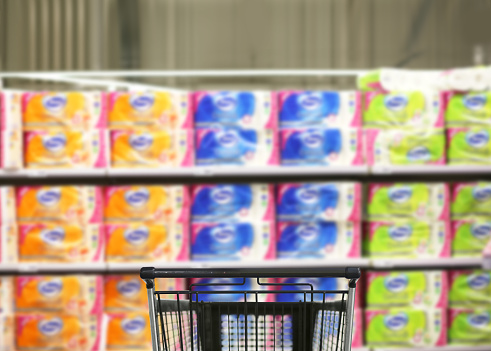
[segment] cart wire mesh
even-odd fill
[[[348,290],[315,290],[311,284],[264,283],[257,277],[257,284],[270,290],[245,290],[227,289],[226,285],[217,290],[196,291],[196,288],[217,284],[191,284],[188,291],[153,291],[155,303],[158,351],[284,351],[333,351],[349,349],[344,347],[344,335],[346,328],[346,319]],[[298,301],[286,302],[264,302],[266,295],[293,294],[297,297],[299,293],[304,297]],[[209,295],[215,295],[213,302],[208,301]],[[290,290],[285,290],[289,285],[293,285]],[[242,285],[246,284],[244,277]]]

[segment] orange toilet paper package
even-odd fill
[[[23,120],[24,130],[31,130],[51,128],[66,128],[87,130],[92,128],[99,129],[105,128],[107,124],[106,97],[106,93],[96,92],[30,92],[23,94],[22,103]]]
[[[0,264],[14,263],[18,263],[18,229],[16,224],[2,224],[0,227]]]
[[[141,221],[150,222],[165,222],[172,221],[178,223],[187,223],[189,220],[189,189],[185,186],[156,186],[132,185],[130,186],[109,186],[104,188],[104,218],[106,223],[123,222],[137,222]]]
[[[23,92],[19,91],[12,91],[4,90],[0,92],[0,122],[1,130],[22,129],[22,98]]]
[[[0,313],[0,350],[5,351],[15,350],[14,333],[15,329],[14,324],[14,315],[10,314]]]
[[[151,224],[139,223],[105,224],[106,240],[106,261],[111,262],[157,261],[168,261],[166,262],[189,260],[189,242],[188,223],[178,223],[168,222],[166,223],[155,223]]]
[[[0,315],[5,314],[11,314],[13,311],[12,305],[13,297],[13,277],[0,277]]]
[[[110,132],[110,149],[111,167],[120,168],[177,167],[184,167],[193,165],[193,132],[190,130],[179,130],[173,131],[169,130],[151,131],[125,131],[119,130]]]
[[[69,314],[81,314],[81,305],[83,294],[83,283],[82,279],[76,276],[26,276],[24,277],[16,277],[15,286],[15,307],[18,312],[43,311],[50,312],[66,312]]]
[[[114,275],[110,276],[106,276],[104,283],[104,297],[105,301],[104,306],[106,311],[110,312],[111,311],[136,310],[147,311],[148,307],[147,292],[145,284],[139,276],[135,275]],[[156,290],[165,291],[184,290],[184,284],[183,279],[167,278],[165,279],[155,279]],[[175,295],[168,295],[162,298],[169,299],[175,299]]]
[[[81,316],[86,316],[92,314],[101,314],[103,309],[102,300],[103,281],[101,276],[76,276],[35,276],[17,277],[15,281],[15,307],[17,312],[25,312],[40,311],[73,314]]]
[[[18,351],[31,350],[43,350],[84,351],[84,345],[87,341],[83,328],[83,322],[78,316],[62,314],[51,314],[38,313],[34,314],[17,314],[15,318],[16,330],[16,348]]]
[[[104,259],[104,229],[102,225],[96,224],[80,224],[42,223],[30,223],[19,224],[18,229],[18,240],[19,262],[102,262]]]
[[[107,337],[106,344],[108,350],[116,350],[120,351],[129,349],[134,350],[151,350],[151,343],[150,324],[147,312],[141,311],[143,312],[130,312],[108,313]]]
[[[59,222],[98,223],[102,223],[102,193],[100,187],[88,186],[21,186],[16,189],[17,222]]]
[[[15,222],[16,207],[15,206],[16,200],[16,196],[15,187],[11,186],[0,186],[0,224],[14,224]]]
[[[190,106],[190,94],[186,92],[177,92],[159,91],[157,92],[118,92],[110,93],[109,98],[109,127],[113,129],[186,129],[192,129],[192,112]]]
[[[102,130],[95,130],[90,132],[77,130],[37,130],[24,133],[24,163],[26,168],[103,168],[107,166],[108,162],[107,133]]]
[[[23,168],[23,134],[20,128],[18,129],[12,129],[4,130],[0,131],[0,165],[2,169],[17,170]]]

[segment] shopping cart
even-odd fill
[[[327,268],[209,269],[157,269],[150,267],[143,267],[140,273],[141,278],[145,281],[147,289],[153,351],[260,351],[309,351],[350,350],[353,324],[353,315],[356,284],[360,276],[360,268]],[[190,283],[188,290],[176,291],[155,291],[154,278],[239,278],[239,283],[214,283]],[[347,290],[315,290],[313,285],[308,283],[281,283],[270,278],[289,278],[291,277],[314,278],[322,277],[347,278]],[[291,302],[263,302],[265,294],[293,294],[304,297],[299,301]],[[208,298],[210,294],[224,296],[239,295],[242,301],[219,301],[218,297],[212,301]],[[254,279],[258,288],[254,290],[241,289],[248,279]]]

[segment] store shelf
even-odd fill
[[[491,166],[483,165],[484,166],[476,165],[426,165],[422,166],[375,166],[371,167],[371,174],[383,174],[406,175],[434,175],[465,174],[491,174]]]
[[[176,177],[197,178],[221,177],[240,178],[253,176],[268,177],[297,177],[336,176],[347,175],[373,177],[391,175],[487,175],[491,175],[491,166],[455,166],[444,165],[440,166],[394,166],[390,167],[376,166],[371,168],[367,166],[300,166],[296,167],[288,166],[249,167],[231,166],[198,166],[182,168],[159,168],[137,169],[57,169],[35,170],[31,169],[13,170],[0,170],[0,178],[37,178],[84,177],[97,179],[112,178],[167,178],[171,179]]]
[[[107,175],[107,171],[104,169],[64,169],[42,170],[25,169],[21,170],[0,170],[0,178],[53,178],[68,177],[72,178],[81,177],[88,177],[105,178]]]
[[[192,261],[170,262],[148,262],[126,263],[34,263],[0,264],[0,275],[27,274],[63,274],[70,273],[99,274],[138,273],[141,267],[148,266],[172,268],[241,268],[248,267],[255,268],[259,267],[266,268],[321,267],[357,267],[365,269],[387,270],[422,269],[481,268],[483,264],[483,260],[479,258],[450,258],[428,259],[384,259],[372,260],[365,258],[317,260],[312,259],[300,260],[279,260],[241,262],[237,261],[226,261],[202,262]]]
[[[416,351],[414,350],[421,351],[491,351],[491,345],[473,346],[472,345],[468,346],[462,345],[464,346],[446,346],[432,347],[398,348],[368,348],[368,350],[375,351]]]
[[[371,267],[377,269],[409,269],[413,268],[426,269],[446,269],[454,267],[459,268],[481,268],[483,263],[483,258],[440,258],[424,259],[420,258],[418,259],[375,259],[371,260]]]
[[[107,270],[107,263],[88,263],[34,263],[0,264],[0,274],[48,274],[55,273],[64,274],[68,273],[73,274],[94,274],[105,273]]]

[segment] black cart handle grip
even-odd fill
[[[149,267],[143,267],[140,271],[140,277],[144,280],[159,278],[273,278],[296,277],[327,277],[353,279],[359,279],[361,275],[360,268],[350,267],[338,267],[328,268],[318,267],[268,268],[187,268],[169,269]]]

